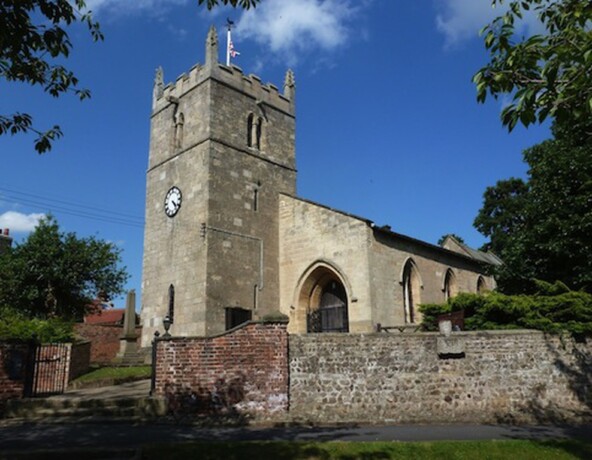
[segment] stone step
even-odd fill
[[[53,459],[60,460],[77,460],[81,459],[90,460],[126,460],[141,459],[141,449],[126,448],[83,449],[78,447],[73,449],[67,449],[37,450],[6,452],[2,452],[2,458],[14,460],[49,460]]]
[[[8,401],[5,412],[5,418],[15,418],[29,420],[34,420],[64,417],[102,417],[125,418],[152,418],[164,415],[165,411],[165,405],[163,399],[143,397],[141,398],[124,398],[104,400],[93,399],[89,400],[83,399],[33,399],[35,398]]]

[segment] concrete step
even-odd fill
[[[145,365],[150,364],[151,360],[151,354],[147,354],[141,351],[133,353],[127,353],[124,357],[119,356],[112,360],[112,364],[119,366],[141,366]]]

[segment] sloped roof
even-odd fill
[[[502,263],[501,259],[494,254],[490,252],[485,252],[472,248],[468,246],[463,243],[459,243],[463,248],[469,255],[471,257],[477,260],[493,265],[501,265]]]
[[[450,236],[446,237],[452,239],[461,249],[461,251],[452,250],[438,245],[433,244],[402,234],[392,231],[390,225],[381,226],[377,226],[372,220],[332,208],[322,204],[286,193],[281,193],[284,195],[299,201],[323,208],[328,210],[366,223],[373,231],[392,237],[405,240],[437,251],[455,255],[476,262],[491,265],[501,265],[502,261],[492,253],[486,253],[469,247]]]
[[[122,323],[125,309],[108,309],[104,310],[99,310],[95,313],[92,313],[84,317],[84,323],[91,324],[111,324]]]
[[[504,262],[492,252],[485,252],[471,248],[451,235],[447,235],[441,246],[446,249],[465,254],[475,260],[492,265],[500,265]],[[448,246],[452,244],[452,248]]]

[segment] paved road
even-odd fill
[[[575,437],[592,439],[592,424],[579,428],[538,426],[522,427],[497,425],[393,426],[365,426],[283,427],[204,428],[186,425],[147,423],[143,424],[96,418],[85,423],[32,422],[24,423],[20,422],[0,421],[0,459],[7,458],[3,454],[9,451],[21,451],[55,449],[101,448],[125,449],[139,447],[146,444],[164,442],[247,440],[267,440],[322,441],[336,440],[351,441],[417,441],[440,440],[476,440],[530,438],[539,439]],[[109,399],[121,397],[146,396],[149,386],[149,380],[96,389],[72,390],[63,395],[49,399]]]
[[[11,423],[3,422],[0,426],[0,452],[25,450],[77,448],[93,447],[128,448],[139,447],[145,444],[163,442],[185,442],[199,440],[217,441],[236,440],[264,440],[327,441],[332,440],[355,441],[402,441],[457,440],[517,439],[529,438],[540,439],[574,437],[590,439],[592,435],[592,425],[578,428],[563,427],[533,426],[529,427],[474,425],[420,426],[363,426],[317,427],[291,427],[287,428],[267,427],[205,428],[167,424],[138,424],[113,422],[95,423],[70,423],[66,424],[48,423]]]

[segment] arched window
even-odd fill
[[[454,297],[458,294],[458,288],[455,273],[450,269],[448,269],[445,276],[443,289],[445,297],[445,301],[447,301]]]
[[[254,132],[254,115],[255,114],[251,113],[248,115],[247,122],[247,144],[248,148],[253,146]]]
[[[183,138],[184,118],[184,114],[181,112],[177,112],[174,118],[175,123],[174,142],[174,147],[178,149],[182,148],[183,142]]]
[[[418,306],[420,303],[420,296],[421,282],[418,270],[416,265],[412,259],[408,259],[404,267],[402,279],[404,304],[405,324],[413,324],[421,322],[421,315],[418,310]]]
[[[261,182],[259,181],[254,185],[253,190],[253,202],[252,207],[253,211],[258,211],[259,205],[259,190],[261,186]]]
[[[169,287],[168,292],[168,311],[167,315],[169,318],[171,323],[175,322],[174,321],[174,301],[175,293],[173,284],[172,283]]]
[[[481,295],[485,293],[488,290],[487,285],[483,276],[479,276],[477,282],[477,294]]]
[[[257,120],[256,131],[256,148],[261,151],[262,141],[263,121],[263,120],[260,116]]]

